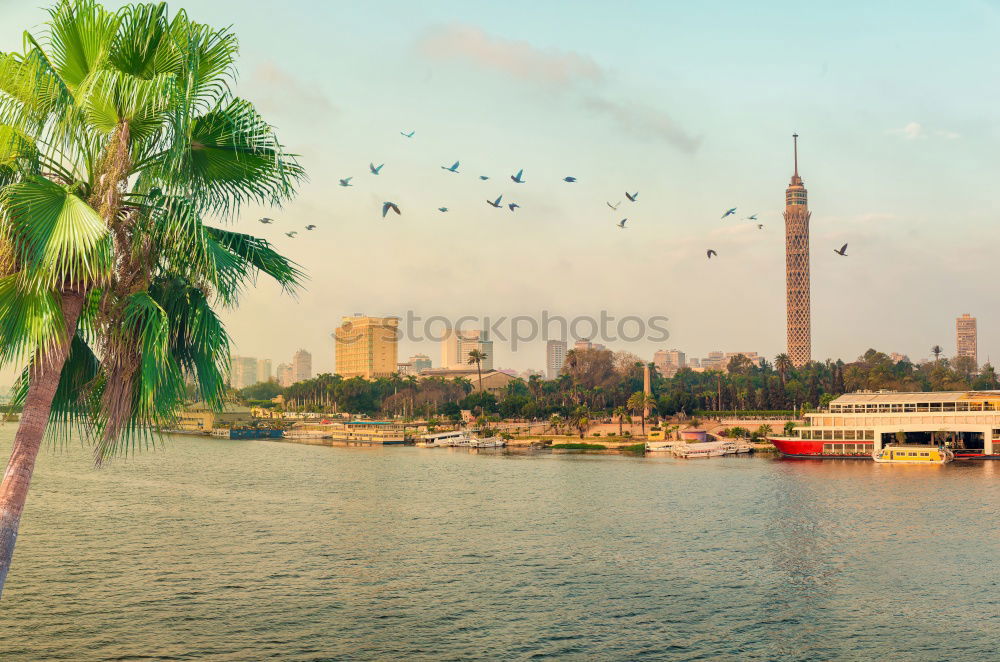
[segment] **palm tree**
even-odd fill
[[[630,396],[627,402],[627,408],[633,412],[639,413],[641,417],[641,428],[643,436],[645,435],[645,423],[646,417],[645,413],[647,409],[656,409],[656,400],[652,395],[646,394],[641,391],[637,391]]]
[[[261,272],[275,278],[285,289],[294,289],[303,275],[262,239],[204,224],[209,217],[231,221],[245,203],[277,204],[290,199],[304,174],[293,156],[285,155],[271,128],[249,102],[232,96],[228,83],[235,77],[236,36],[193,21],[183,11],[170,18],[165,3],[130,5],[112,13],[91,0],[63,0],[50,11],[43,38],[25,37],[23,52],[0,54],[0,365],[26,365],[12,399],[23,411],[0,492],[0,592],[4,585],[41,440],[50,426],[61,435],[80,429],[93,445],[96,463],[152,440],[148,431],[169,425],[184,396],[184,374],[196,377],[201,398],[220,409],[226,395],[230,340],[213,306],[236,306],[240,294]]]
[[[580,438],[583,439],[590,424],[590,418],[591,414],[587,407],[582,404],[574,409],[571,415],[571,425],[577,429]]]
[[[475,364],[477,368],[479,387],[480,393],[483,390],[481,365],[483,360],[487,359],[487,354],[477,349],[473,349],[468,354],[467,364],[471,365]]]
[[[778,372],[781,382],[782,389],[784,389],[787,377],[787,376],[794,368],[789,356],[785,353],[780,353],[775,358],[775,370]]]
[[[940,360],[940,357],[944,350],[938,345],[936,344],[931,348],[931,352],[934,357],[936,362]]]
[[[629,411],[627,407],[619,406],[614,409],[613,414],[615,416],[618,418],[619,426],[619,436],[623,436],[623,422],[628,421],[631,425],[631,419],[629,415]]]

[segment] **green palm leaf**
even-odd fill
[[[36,351],[47,351],[62,337],[64,327],[62,314],[58,297],[50,291],[33,289],[25,290],[18,286],[23,282],[20,274],[12,274],[0,279],[0,365],[22,364],[26,358],[34,355]]]
[[[15,253],[30,280],[43,287],[59,287],[90,288],[106,280],[109,273],[111,260],[108,230],[101,216],[82,199],[56,184],[41,177],[33,176],[23,181],[7,186],[0,196],[0,214],[8,224],[8,235]]]

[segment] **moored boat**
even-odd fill
[[[929,445],[909,444],[893,444],[871,452],[872,459],[878,463],[905,464],[943,464],[953,461],[954,453],[947,448]]]

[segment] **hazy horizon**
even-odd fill
[[[1000,236],[992,217],[993,163],[1000,136],[993,114],[1000,98],[988,75],[1000,49],[992,38],[1000,22],[995,7],[987,2],[913,3],[903,12],[858,1],[813,8],[783,4],[630,2],[628,9],[563,2],[337,3],[304,0],[282,4],[281,11],[254,9],[234,0],[188,0],[170,5],[214,26],[232,25],[242,44],[237,93],[254,101],[291,152],[299,153],[311,180],[285,210],[244,209],[231,227],[265,237],[304,268],[310,279],[296,300],[268,282],[245,294],[240,309],[223,313],[240,354],[284,363],[301,347],[312,353],[314,374],[334,370],[332,332],[345,314],[504,317],[527,315],[668,317],[668,341],[608,344],[650,360],[658,348],[676,348],[695,358],[713,351],[756,351],[770,359],[785,349],[783,192],[792,173],[792,132],[800,134],[800,166],[811,208],[813,359],[854,359],[870,347],[925,360],[935,343],[955,354],[955,318],[966,312],[978,318],[980,364],[999,351],[995,279],[984,275]],[[22,29],[38,32],[47,3],[1,2],[0,51],[20,50]],[[495,342],[496,367],[544,370],[544,341],[514,351]],[[422,352],[440,364],[439,344],[403,341],[398,359]],[[499,195],[522,206],[514,212],[484,204]],[[403,214],[380,217],[384,200],[397,201]],[[514,184],[508,177],[523,167],[526,184]],[[368,173],[369,162],[386,164],[378,177]],[[641,193],[636,204],[623,199],[625,190]],[[756,212],[764,230],[742,219]],[[458,175],[440,169],[460,159]],[[260,215],[277,219],[273,226],[256,223]],[[719,217],[731,206],[739,211],[724,222]],[[847,241],[848,258],[832,253]],[[336,183],[353,175],[350,189]],[[614,227],[628,216],[628,230]],[[623,200],[617,212],[605,205]]]

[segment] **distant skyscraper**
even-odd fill
[[[786,303],[787,325],[787,352],[793,365],[799,367],[811,361],[811,318],[809,225],[811,214],[808,208],[807,192],[797,170],[797,134],[794,134],[794,172],[786,192],[785,226],[786,234]]]
[[[258,362],[256,358],[250,357],[232,356],[230,364],[230,385],[236,389],[241,389],[254,385],[257,381]]]
[[[272,363],[270,359],[262,359],[257,361],[257,382],[267,382],[272,380]]]
[[[548,340],[546,346],[546,377],[551,380],[557,378],[563,368],[567,351],[567,342],[560,340]]]
[[[294,382],[305,381],[312,378],[312,361],[311,354],[304,349],[300,349],[293,355],[292,364],[292,370]]]
[[[335,343],[336,372],[344,378],[361,377],[367,379],[391,376],[398,368],[398,331],[399,317],[370,317],[357,314],[350,317],[343,317],[341,326],[334,331]]]
[[[659,350],[654,353],[653,362],[661,376],[669,378],[674,376],[678,371],[686,365],[686,357],[685,353],[679,350],[674,349],[670,350]]]
[[[415,374],[419,374],[425,370],[432,368],[432,361],[427,355],[421,354],[416,354],[411,356],[408,360]]]
[[[276,372],[276,375],[279,386],[284,388],[290,386],[294,383],[293,370],[290,364],[283,363],[278,365]]]
[[[467,331],[448,328],[442,341],[442,367],[449,369],[462,369],[468,367],[468,354],[473,350],[477,350],[485,354],[487,358],[482,361],[482,370],[492,370],[494,365],[493,344],[489,339],[486,331],[474,330]]]
[[[978,367],[977,328],[977,319],[968,314],[964,314],[956,320],[956,334],[957,356],[963,356],[971,358]]]

